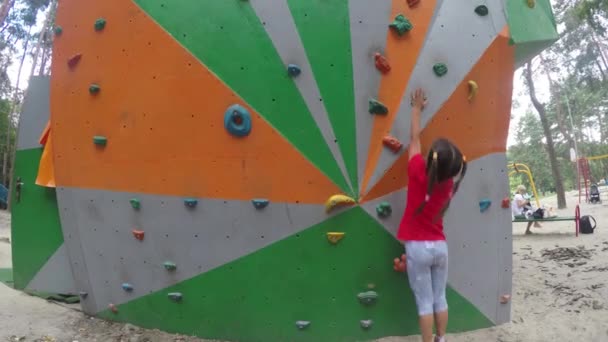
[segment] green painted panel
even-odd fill
[[[356,132],[352,57],[348,0],[336,0],[332,1],[320,0],[288,0],[288,4],[305,49],[326,108],[344,160],[354,191],[358,194],[358,188],[356,142]]]
[[[403,246],[362,209],[357,207],[245,257],[171,287],[121,305],[117,314],[105,311],[100,314],[103,318],[126,321],[142,326],[210,338],[246,341],[351,341],[371,339],[391,335],[409,335],[418,333],[417,317],[414,299],[404,274],[392,271],[392,259],[403,252]],[[451,331],[462,331],[482,328],[493,325],[479,311],[454,291],[448,290],[448,300],[452,314],[450,325]],[[369,290],[370,283],[380,296],[374,306],[364,306],[358,302],[357,294]],[[331,231],[343,231],[347,235],[336,245],[330,245],[325,234]],[[359,322],[364,319],[373,319],[375,325],[368,331],[363,331]],[[166,295],[171,292],[183,293],[183,300],[179,303],[172,302]],[[295,326],[296,320],[307,320],[312,322],[308,329],[300,331]]]
[[[549,0],[535,0],[536,4],[534,8],[527,7],[527,1],[510,1],[506,2],[507,19],[512,43],[518,45],[516,55],[516,63],[519,65],[525,62],[549,46],[559,38],[556,26],[554,15]],[[526,45],[522,48],[518,47],[521,43]]]
[[[13,187],[11,208],[12,214],[12,250],[13,268],[15,288],[24,289],[30,281],[60,246],[63,242],[63,238],[55,192],[53,188],[42,187],[35,184],[42,148],[36,148],[17,151],[15,159],[14,176],[13,184],[15,184],[17,177],[21,177],[24,184],[22,188],[20,201],[18,201]]]
[[[185,0],[175,1],[135,0],[144,10],[177,40],[259,113],[304,155],[342,189],[349,194],[347,184],[322,135],[297,88],[287,73],[287,69],[280,58],[250,3],[246,1],[217,1]],[[216,113],[220,118],[224,113]]]

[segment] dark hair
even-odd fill
[[[452,195],[456,194],[467,170],[467,164],[466,159],[460,150],[453,143],[446,139],[441,138],[434,141],[427,156],[426,171],[428,182],[427,192],[425,200],[418,209],[418,213],[422,212],[428,200],[432,194],[436,184],[443,182],[460,175],[454,184],[452,191]],[[442,210],[440,216],[442,217],[449,207],[451,198]]]

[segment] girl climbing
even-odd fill
[[[448,251],[443,230],[443,216],[450,204],[452,197],[457,191],[467,169],[466,159],[456,146],[446,139],[438,139],[433,142],[425,160],[421,154],[420,139],[420,115],[426,104],[426,95],[419,89],[412,94],[411,137],[409,152],[407,206],[400,224],[397,238],[405,242],[407,269],[410,286],[415,296],[419,317],[420,328],[424,342],[431,342],[433,338],[433,323],[436,327],[435,342],[445,342],[445,336],[448,319],[448,307],[446,299],[446,289],[448,270]]]

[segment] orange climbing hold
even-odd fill
[[[396,258],[392,261],[394,262],[393,269],[398,272],[406,272],[407,267],[406,262],[406,256],[407,255],[403,254],[402,255],[400,258]]]
[[[377,68],[381,73],[386,74],[391,71],[391,67],[387,59],[379,53],[375,53],[374,56],[376,69]]]
[[[407,0],[408,5],[410,8],[414,7],[419,4],[420,0]]]
[[[401,149],[403,145],[398,139],[390,135],[388,135],[383,138],[383,144],[388,148],[394,153],[398,153]]]

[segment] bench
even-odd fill
[[[548,222],[571,221],[575,221],[575,231],[577,238],[579,234],[580,214],[580,208],[578,204],[575,209],[575,216],[571,217],[556,217],[539,219],[535,218],[529,218],[531,219],[523,218],[515,218],[512,222],[516,223],[539,222]]]

